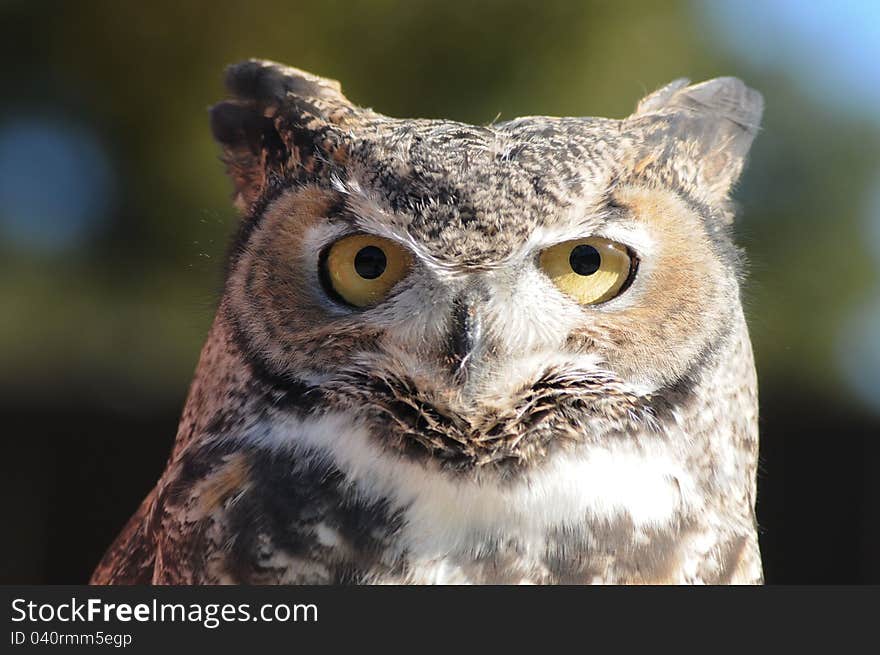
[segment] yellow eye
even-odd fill
[[[543,270],[559,289],[579,303],[585,305],[590,305],[606,301],[618,295],[631,276],[633,264],[625,246],[596,236],[558,244],[543,251],[540,256],[540,263]]]
[[[357,307],[364,307],[375,304],[381,300],[389,293],[393,286],[405,276],[411,265],[411,257],[405,249],[392,241],[381,237],[360,234],[342,238],[330,247],[323,265],[327,283],[346,302]]]

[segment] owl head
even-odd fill
[[[625,119],[528,117],[478,127],[448,120],[394,119],[350,103],[335,82],[270,62],[252,60],[230,67],[226,81],[232,97],[211,108],[212,130],[222,147],[242,219],[230,258],[221,312],[255,375],[276,389],[297,389],[295,412],[347,412],[368,426],[379,447],[453,470],[514,471],[538,462],[554,449],[656,427],[660,416],[686,401],[712,364],[724,357],[741,316],[739,293],[740,255],[731,238],[732,209],[729,196],[760,123],[762,97],[733,77],[691,85],[680,79],[643,99]]]

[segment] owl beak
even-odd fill
[[[453,374],[457,381],[462,382],[468,378],[478,359],[478,352],[483,340],[483,323],[477,306],[481,299],[476,294],[466,292],[454,300],[448,344],[448,353],[453,369]]]

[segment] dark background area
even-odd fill
[[[871,1],[799,3],[793,0],[685,2],[440,2],[377,2],[73,3],[6,1],[0,8],[0,411],[3,447],[0,457],[0,583],[81,583],[160,474],[171,446],[186,390],[218,296],[225,246],[235,223],[229,187],[207,128],[207,107],[222,96],[221,75],[225,65],[250,56],[273,58],[341,81],[349,99],[391,115],[453,118],[478,123],[528,114],[626,116],[644,93],[682,75],[697,80],[735,74],[765,94],[765,123],[736,196],[741,207],[738,237],[752,264],[745,299],[756,351],[761,388],[761,466],[758,508],[767,579],[771,583],[880,583],[880,343],[880,4]]]

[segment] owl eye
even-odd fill
[[[411,257],[405,249],[394,242],[385,238],[369,235],[359,234],[342,238],[331,245],[322,262],[322,277],[333,293],[347,303],[356,307],[365,307],[378,303],[390,292],[394,285],[404,277],[411,267]]]
[[[545,273],[561,291],[583,305],[591,305],[607,301],[621,293],[632,278],[636,265],[625,246],[600,237],[591,237],[558,244],[544,250],[540,255],[540,265]]]

